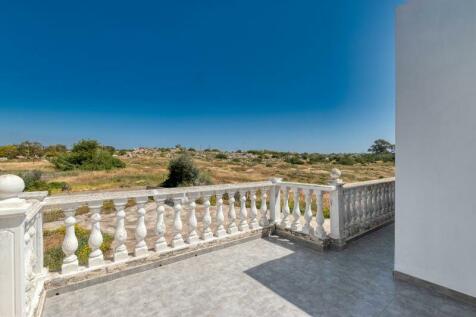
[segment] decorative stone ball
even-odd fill
[[[5,174],[7,175],[0,175],[0,195],[5,196],[13,196],[14,194],[18,194],[22,192],[25,188],[25,184],[23,180],[23,179],[18,176],[9,174]]]
[[[342,174],[340,170],[336,168],[333,168],[331,171],[331,178],[334,180],[336,180],[340,178],[341,174]]]

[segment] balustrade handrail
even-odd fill
[[[184,198],[186,194],[200,194],[198,193],[209,194],[224,193],[224,192],[265,188],[269,188],[275,185],[272,181],[263,181],[261,182],[253,182],[233,184],[226,184],[184,187],[174,188],[163,188],[143,190],[123,191],[96,192],[51,196],[46,197],[43,201],[43,206],[48,207],[67,205],[81,204],[94,201],[101,201],[128,198],[155,197],[165,199]]]
[[[385,183],[393,182],[395,181],[395,177],[391,177],[389,178],[385,178],[374,180],[358,182],[349,183],[345,183],[343,186],[344,189],[354,188],[358,187],[367,186]]]
[[[330,185],[312,184],[293,182],[280,182],[279,185],[283,187],[288,187],[294,189],[311,189],[326,192],[330,192],[335,190],[337,188],[333,185]]]

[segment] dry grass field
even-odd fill
[[[266,180],[271,177],[281,177],[287,181],[326,184],[329,180],[329,173],[334,166],[342,170],[342,177],[346,183],[394,176],[394,164],[389,162],[385,163],[379,162],[366,164],[342,165],[326,162],[298,164],[291,164],[279,159],[269,157],[264,159],[258,160],[250,154],[229,154],[227,159],[216,158],[217,153],[204,151],[190,152],[198,167],[209,175],[215,184]],[[38,170],[43,172],[43,179],[48,182],[65,182],[69,184],[73,192],[83,191],[154,187],[159,186],[167,177],[167,167],[169,160],[177,154],[175,150],[161,151],[154,151],[150,150],[127,155],[119,156],[126,164],[126,168],[107,171],[56,171],[52,165],[47,160],[29,161],[20,161],[16,160],[0,162],[0,173],[17,173],[25,171]]]

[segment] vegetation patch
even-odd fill
[[[169,173],[167,178],[162,185],[162,186],[167,188],[185,186],[207,185],[212,183],[210,178],[208,174],[200,171],[193,161],[190,155],[184,153],[175,158],[171,160],[168,167]]]
[[[62,245],[65,234],[65,227],[63,226],[54,230],[44,230],[43,236],[44,240],[44,263],[46,267],[48,267],[51,272],[60,271],[63,260],[65,256],[62,250]],[[87,265],[89,255],[91,252],[88,242],[89,236],[91,231],[84,228],[76,224],[75,229],[76,236],[78,240],[78,248],[75,254],[76,254],[80,265]],[[100,248],[105,255],[111,248],[113,238],[110,234],[103,233],[103,242]]]
[[[96,140],[81,140],[73,146],[71,152],[64,153],[50,159],[56,168],[63,171],[74,170],[76,169],[93,171],[104,170],[108,170],[125,167],[125,163],[113,156],[114,148],[100,145]]]

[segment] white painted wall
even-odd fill
[[[476,0],[410,0],[397,11],[397,121],[396,142],[397,146],[396,231],[395,270],[476,297]]]

